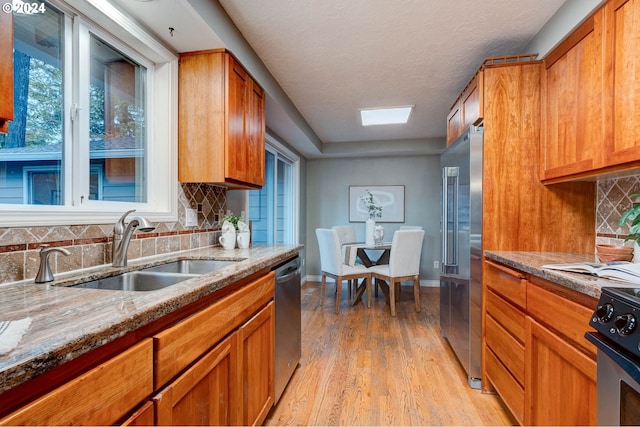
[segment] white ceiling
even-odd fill
[[[437,153],[444,147],[447,111],[485,57],[522,53],[527,44],[562,4],[563,0],[340,0],[219,0],[221,5],[299,114],[287,114],[287,105],[270,86],[261,82],[267,91],[267,125],[301,153],[309,157],[368,154],[383,155],[398,153]],[[212,30],[215,25],[201,11],[217,0],[156,0],[145,2],[133,0],[113,0],[147,26],[177,52],[229,46],[223,36],[224,28]],[[416,105],[409,124],[366,127],[360,125],[358,108]],[[174,28],[173,37],[169,33],[169,27]]]

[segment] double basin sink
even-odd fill
[[[192,278],[224,268],[237,262],[232,260],[215,260],[185,259],[145,268],[78,284],[73,287],[82,288],[133,291],[151,291],[161,289]]]

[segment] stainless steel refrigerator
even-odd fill
[[[469,385],[478,390],[481,386],[481,342],[482,270],[482,153],[483,135],[482,128],[477,128],[472,126],[442,152],[441,157],[442,184],[441,191],[441,263],[440,286],[440,323],[442,336],[446,338],[467,373]]]

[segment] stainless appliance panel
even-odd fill
[[[440,315],[442,336],[447,339],[469,377],[469,385],[474,388],[481,388],[481,320],[482,278],[482,129],[471,128],[446,148],[441,156],[442,184],[441,242],[442,246],[440,289],[441,308]]]
[[[299,258],[295,258],[275,268],[276,277],[275,290],[275,354],[274,405],[278,402],[297,366],[301,356],[301,270]]]

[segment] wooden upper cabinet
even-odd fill
[[[179,79],[179,182],[205,182],[222,184],[230,188],[260,188],[264,183],[264,153],[265,147],[264,92],[230,53],[223,49],[185,53],[180,55]]]
[[[589,177],[640,167],[640,130],[633,126],[640,118],[640,64],[637,53],[640,49],[640,0],[610,0],[591,16],[545,59],[547,70],[542,80],[543,94],[542,102],[543,124],[541,160],[542,169],[541,179],[546,182],[556,182]]]
[[[460,101],[463,123],[462,128],[463,130],[472,125],[479,125],[483,119],[483,112],[484,108],[483,104],[484,100],[483,93],[483,71],[478,71],[463,92]]]
[[[4,133],[8,132],[8,122],[13,120],[13,109],[14,105],[13,96],[13,15],[10,13],[0,13],[0,132]]]
[[[606,146],[605,153],[605,166],[612,166],[635,162],[636,167],[640,162],[640,130],[636,125],[640,119],[640,59],[638,55],[640,51],[640,0],[617,0],[608,2],[605,8],[605,72],[605,122],[609,125],[607,129],[609,133],[605,139]]]
[[[478,125],[483,120],[483,71],[478,71],[474,76],[450,110],[447,119],[447,145],[451,144],[466,129],[472,125]]]
[[[458,99],[451,109],[447,116],[447,145],[451,144],[462,132],[462,117],[460,105],[460,99]]]
[[[604,134],[603,125],[603,109],[602,76],[603,66],[602,43],[602,13],[598,12],[586,21],[552,52],[545,58],[546,70],[542,77],[541,109],[542,115],[541,151],[541,179],[546,180],[593,170],[600,162]]]

